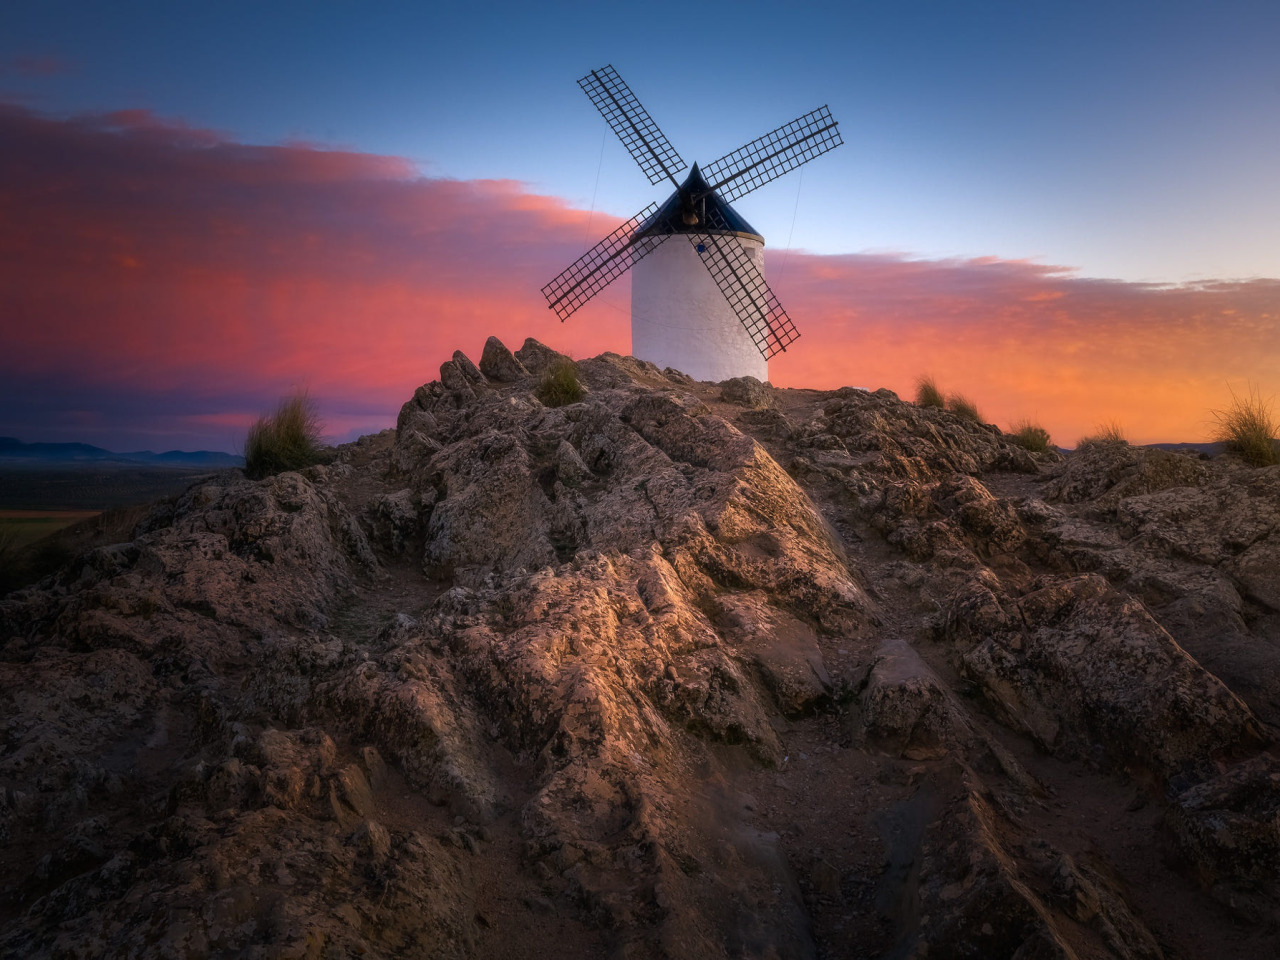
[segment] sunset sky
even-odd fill
[[[846,145],[734,204],[766,236],[767,275],[803,336],[770,370],[777,386],[887,386],[907,395],[921,372],[973,397],[991,422],[1037,418],[1067,447],[1101,421],[1119,421],[1136,442],[1204,439],[1211,410],[1254,384],[1266,397],[1280,394],[1280,11],[1275,2],[697,4],[292,4],[44,3],[0,5],[0,436],[89,442],[117,449],[238,449],[248,422],[297,386],[313,392],[337,440],[390,426],[399,406],[458,347],[477,358],[488,333],[516,347],[529,335],[577,356],[629,349],[629,290],[624,279],[562,326],[547,309],[538,288],[618,223],[667,192],[650,186],[574,82],[590,68],[613,63],[687,160],[708,161],[825,102],[839,120]]]

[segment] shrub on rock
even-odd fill
[[[1280,427],[1273,417],[1270,401],[1264,401],[1255,388],[1251,388],[1248,397],[1242,398],[1232,392],[1230,405],[1224,410],[1211,411],[1217,423],[1214,439],[1225,443],[1227,449],[1237,454],[1249,465],[1259,467],[1274,465],[1280,462],[1280,452],[1277,448],[1277,436],[1280,432]]]
[[[547,368],[535,392],[537,399],[547,406],[556,407],[578,402],[583,398],[584,392],[577,375],[577,366],[571,359],[562,358],[552,362]]]
[[[302,469],[323,461],[324,448],[322,432],[322,423],[314,402],[304,391],[282,399],[275,413],[260,417],[250,429],[246,438],[244,451],[246,475],[253,479],[259,479],[286,471]]]
[[[1049,432],[1038,424],[1033,423],[1029,420],[1023,419],[1011,425],[1011,438],[1014,443],[1031,452],[1048,452],[1052,446]]]
[[[962,394],[950,394],[946,400],[946,408],[955,415],[975,423],[983,422],[975,402]]]
[[[917,382],[917,389],[915,402],[917,406],[941,409],[945,407],[945,397],[932,376],[921,376]]]
[[[1078,448],[1094,446],[1128,445],[1128,441],[1125,435],[1123,428],[1118,421],[1114,420],[1097,425],[1094,433],[1081,438],[1078,442]]]

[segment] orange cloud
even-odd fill
[[[234,446],[247,420],[294,386],[309,386],[339,435],[389,425],[400,403],[458,346],[475,355],[489,333],[517,346],[529,334],[580,356],[630,347],[626,312],[593,303],[562,326],[546,308],[539,287],[580,254],[589,221],[593,240],[617,224],[506,182],[423,178],[406,160],[302,145],[255,146],[132,111],[62,120],[0,105],[0,431],[34,439],[76,438],[111,446]],[[775,382],[794,386],[885,385],[907,392],[915,375],[931,370],[946,386],[972,394],[997,421],[1034,414],[1064,443],[1102,419],[1121,418],[1135,439],[1195,439],[1203,434],[1206,410],[1226,397],[1226,382],[1251,380],[1280,393],[1280,281],[1264,280],[1167,288],[1079,278],[1059,268],[995,259],[924,261],[889,255],[817,256],[792,252],[773,283],[805,335],[772,369]],[[625,305],[625,284],[608,299]]]
[[[911,261],[896,257],[856,256],[792,257],[786,274],[775,282],[780,298],[804,325],[805,339],[770,368],[778,384],[888,386],[908,396],[921,373],[933,373],[943,387],[975,397],[987,418],[1003,425],[1026,415],[1038,420],[1066,446],[1104,421],[1119,420],[1136,442],[1203,440],[1209,429],[1209,409],[1222,406],[1233,387],[1256,382],[1268,396],[1280,393],[1280,280],[1221,281],[1172,286],[1082,278],[1063,268],[1001,260]]]

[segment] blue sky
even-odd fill
[[[613,63],[687,160],[708,161],[825,102],[841,122],[846,146],[738,203],[774,247],[788,243],[819,253],[890,251],[923,257],[994,256],[1070,266],[1089,276],[1168,282],[1280,274],[1280,3],[1041,3],[1016,3],[668,4],[6,3],[0,13],[0,97],[51,114],[143,108],[253,144],[299,140],[409,157],[433,177],[513,179],[582,207],[625,216],[661,196],[645,181],[574,83],[588,68]]]

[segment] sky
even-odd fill
[[[538,289],[614,225],[666,193],[649,185],[575,83],[590,68],[613,63],[687,161],[707,162],[824,103],[840,121],[845,145],[734,204],[767,239],[767,275],[803,336],[770,370],[776,385],[889,387],[907,395],[922,372],[973,398],[992,422],[1037,418],[1066,446],[1101,422],[1119,421],[1136,441],[1201,440],[1232,391],[1280,392],[1280,5],[1242,2],[709,4],[286,4],[10,3],[0,10],[0,431],[30,440],[79,440],[119,449],[238,449],[247,424],[292,388],[310,389],[338,440],[392,425],[397,408],[458,347],[475,357],[491,332],[515,347],[530,335],[577,356],[630,348],[625,278],[562,326],[546,308]]]

